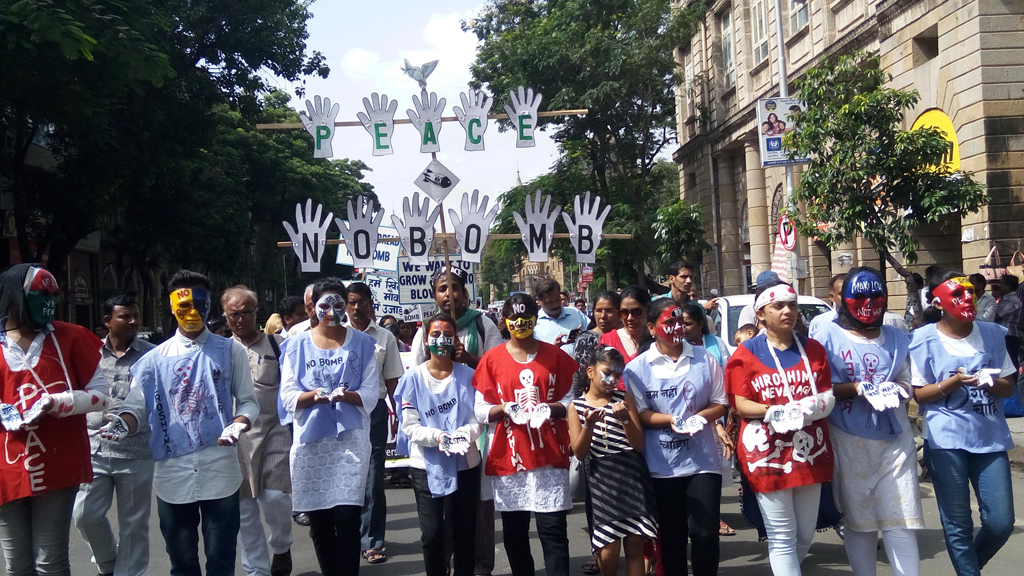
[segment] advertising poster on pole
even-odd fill
[[[757,100],[757,115],[758,129],[762,167],[806,163],[809,159],[803,158],[789,159],[788,154],[783,148],[782,143],[785,134],[793,131],[795,125],[790,119],[790,114],[802,110],[803,105],[798,98],[769,98]]]

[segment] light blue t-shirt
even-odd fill
[[[542,309],[538,312],[538,318],[534,333],[536,339],[546,343],[553,344],[559,335],[567,335],[573,330],[578,329],[582,332],[586,330],[590,321],[586,315],[574,307],[563,306],[561,313],[557,318],[550,316]],[[562,346],[562,350],[572,356],[574,351],[574,345],[570,344]]]

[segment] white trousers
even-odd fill
[[[808,552],[815,533],[821,489],[820,483],[794,488],[756,494],[756,498],[763,517],[769,544],[769,559],[774,576],[797,576],[801,575],[800,564]]]
[[[894,576],[920,576],[920,560],[917,540],[914,531],[909,529],[891,529],[882,531],[882,537]],[[878,532],[859,532],[846,529],[844,543],[854,576],[876,576],[876,553]]]
[[[243,570],[249,576],[269,576],[271,563],[270,550],[275,554],[281,554],[289,550],[293,542],[292,527],[292,505],[290,493],[274,490],[264,490],[257,498],[240,498],[240,527],[238,536]],[[270,535],[267,539],[261,517],[261,511],[270,529]]]

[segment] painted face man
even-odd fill
[[[171,292],[170,297],[171,309],[182,331],[188,333],[201,332],[204,328],[206,320],[209,314],[211,299],[209,290],[203,287],[196,286],[189,288],[182,288]]]
[[[510,334],[513,338],[520,339],[525,339],[532,336],[537,320],[536,313],[527,317],[528,312],[525,305],[517,303],[512,305],[512,315],[505,320]]]
[[[977,313],[974,301],[974,288],[967,277],[954,277],[942,283],[932,291],[933,297],[933,305],[938,305],[942,310],[961,322],[972,322],[976,319]]]

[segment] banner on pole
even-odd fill
[[[394,276],[388,276],[368,274],[363,281],[371,290],[373,297],[375,314],[378,319],[385,315],[392,315],[399,319],[403,316],[403,308],[399,302],[399,289],[398,278]],[[352,284],[350,280],[345,286]]]
[[[790,160],[782,145],[784,134],[793,131],[794,125],[790,118],[791,113],[803,110],[803,105],[798,98],[768,98],[758,100],[757,107],[757,116],[761,163],[763,167],[781,165],[806,163],[808,158],[797,158]]]
[[[385,242],[378,240],[374,254],[371,268],[380,271],[397,271],[401,243],[397,241]],[[336,263],[344,265],[355,266],[351,253],[347,250],[347,244],[339,244]],[[398,230],[391,226],[382,226],[378,230],[378,238],[389,237],[393,238],[398,237]]]
[[[399,283],[399,300],[401,305],[405,306],[418,304],[435,305],[433,288],[430,284],[430,280],[435,269],[444,266],[444,256],[431,256],[425,265],[413,265],[407,256],[400,256],[399,261],[398,279]],[[461,254],[456,254],[449,257],[451,264],[464,270],[469,274],[466,287],[469,292],[469,301],[476,299],[475,267],[473,263],[461,261]]]

